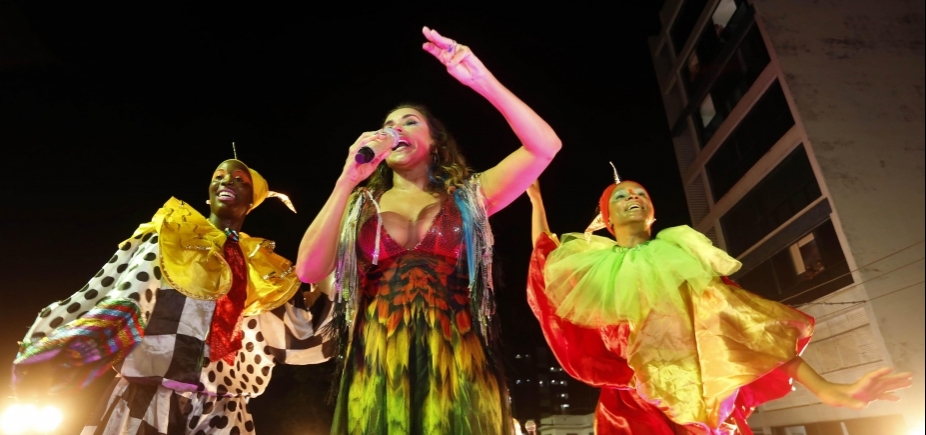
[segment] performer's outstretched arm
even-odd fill
[[[852,384],[839,384],[828,381],[816,372],[808,363],[799,356],[780,367],[783,371],[805,387],[825,404],[832,406],[859,409],[866,407],[870,402],[877,400],[898,401],[899,397],[892,393],[897,390],[912,386],[912,373],[908,372],[889,374],[894,370],[890,368],[882,368],[869,372]]]
[[[551,233],[547,219],[543,202],[539,186],[539,180],[535,180],[527,189],[527,194],[532,205],[531,232],[532,243],[535,248],[539,236],[544,233]]]

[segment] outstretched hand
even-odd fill
[[[860,409],[865,408],[870,402],[878,400],[895,401],[901,400],[898,396],[892,393],[898,390],[910,387],[912,383],[912,372],[907,372],[892,374],[893,368],[883,368],[869,372],[852,384],[838,384],[832,383],[819,391],[817,395],[824,404],[833,406]]]
[[[443,63],[451,75],[462,83],[470,87],[482,80],[491,77],[491,74],[483,64],[467,46],[458,43],[452,39],[441,35],[437,31],[423,26],[422,33],[428,41],[423,44],[422,48]]]

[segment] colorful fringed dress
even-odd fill
[[[100,271],[78,292],[43,309],[25,337],[14,364],[14,385],[30,381],[30,364],[54,364],[56,388],[62,392],[83,387],[112,367],[119,372],[82,434],[120,435],[197,434],[223,435],[256,433],[247,405],[249,400],[265,392],[275,363],[304,364],[324,362],[334,354],[334,342],[322,326],[331,318],[323,306],[328,298],[321,297],[315,316],[305,304],[289,261],[272,252],[273,242],[239,233],[232,239],[184,202],[171,198],[148,223],[142,224],[131,238],[127,239]],[[228,318],[216,306],[228,302],[238,289],[239,311]],[[219,359],[209,358],[220,334],[231,344]]]
[[[508,433],[505,400],[505,384],[482,337],[478,321],[473,315],[463,216],[453,196],[446,197],[426,234],[414,248],[409,249],[393,240],[381,226],[374,202],[376,195],[370,195],[369,200],[355,203],[358,213],[356,247],[358,278],[357,308],[352,325],[351,340],[346,352],[332,434],[371,435],[428,435],[432,434],[493,435]]]
[[[686,434],[752,434],[744,419],[760,404],[783,396],[791,391],[791,380],[777,368],[799,355],[810,339],[814,323],[813,318],[784,305],[760,297],[742,289],[726,277],[740,268],[740,263],[712,245],[708,238],[686,226],[663,229],[655,239],[630,249],[617,246],[613,239],[579,234],[565,234],[562,245],[545,233],[538,240],[532,256],[528,287],[529,302],[557,359],[571,376],[602,389],[596,416],[597,434],[644,434],[663,435]]]

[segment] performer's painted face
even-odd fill
[[[619,226],[623,224],[635,222],[643,222],[650,226],[654,220],[654,209],[649,195],[643,186],[638,183],[631,181],[625,181],[617,185],[612,192],[609,202],[609,220],[615,226]]]
[[[393,127],[399,134],[399,147],[390,154],[386,160],[388,165],[393,168],[411,168],[422,164],[426,165],[430,163],[432,145],[435,141],[431,136],[430,127],[424,115],[412,108],[400,108],[390,113],[382,126],[386,127]]]
[[[234,160],[229,160],[222,163],[215,171],[209,187],[210,205],[212,214],[219,216],[244,216],[249,209],[252,202],[253,195],[251,175],[249,169],[241,162]]]

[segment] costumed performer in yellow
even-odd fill
[[[743,290],[727,277],[740,269],[741,263],[714,246],[707,237],[687,226],[667,228],[653,238],[654,206],[644,186],[632,181],[620,181],[615,170],[615,183],[606,187],[599,200],[600,214],[585,233],[564,234],[561,242],[550,232],[537,182],[527,192],[533,206],[532,235],[535,240],[528,280],[528,299],[549,344],[562,366],[572,377],[602,389],[596,413],[596,434],[636,434],[659,435],[692,434],[752,434],[745,420],[757,405],[790,393],[792,377],[828,405],[860,408],[875,400],[899,400],[891,391],[911,386],[911,373],[891,374],[890,367],[870,372],[851,385],[830,383],[813,370],[799,355],[811,338],[815,320],[802,312]],[[591,235],[592,231],[606,227],[615,239]]]
[[[277,196],[295,211],[287,196],[270,191],[264,177],[237,159],[223,161],[214,172],[209,188],[210,217],[206,218],[185,202],[172,197],[153,217],[124,242],[100,271],[78,292],[43,309],[22,342],[13,366],[13,387],[19,396],[58,393],[84,387],[113,366],[119,372],[82,434],[244,434],[256,432],[246,403],[266,390],[275,363],[304,364],[326,362],[334,349],[324,326],[330,317],[329,283],[323,282],[302,293],[291,262],[273,252],[274,242],[240,233],[246,215],[270,196]]]

